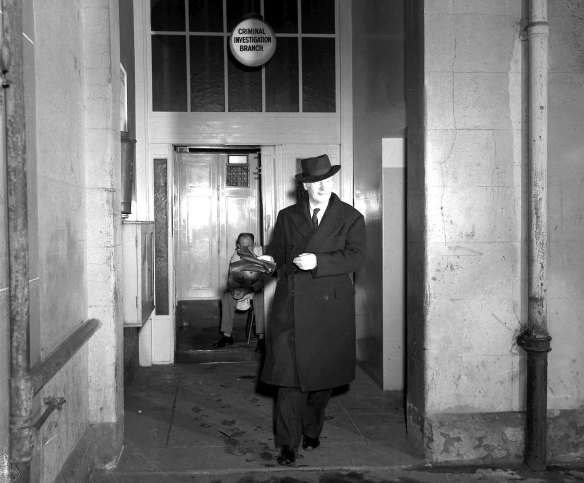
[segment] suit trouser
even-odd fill
[[[233,331],[233,323],[235,310],[237,301],[232,296],[230,290],[226,290],[223,294],[221,300],[221,322],[220,331],[231,334]],[[263,294],[259,293],[255,293],[253,298],[254,310],[256,325],[256,334],[264,334],[264,317]]]
[[[332,389],[304,392],[296,387],[278,387],[275,416],[275,446],[287,445],[297,449],[302,439],[303,434],[312,438],[318,438],[323,428],[325,416],[325,410],[332,393]]]

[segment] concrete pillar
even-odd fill
[[[88,318],[98,318],[102,324],[100,329],[91,339],[89,349],[89,418],[100,441],[98,445],[104,452],[98,456],[98,466],[107,466],[116,458],[121,448],[123,433],[123,324],[121,314],[121,286],[120,282],[121,260],[121,218],[120,195],[121,178],[120,163],[119,64],[120,66],[118,3],[114,0],[83,0],[85,103],[85,141],[87,196],[87,252]]]
[[[523,450],[521,418],[516,413],[522,406],[521,362],[514,337],[525,317],[522,289],[522,253],[524,242],[522,233],[524,140],[522,117],[522,46],[517,27],[522,17],[521,2],[465,2],[428,0],[411,7],[408,17],[409,42],[406,63],[409,75],[408,128],[408,383],[408,432],[423,449],[429,461],[521,461]]]

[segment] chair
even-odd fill
[[[247,338],[247,343],[249,344],[251,339],[252,331],[256,331],[256,322],[254,305],[253,298],[250,301],[250,306],[247,312],[246,330]]]

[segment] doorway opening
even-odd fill
[[[238,233],[253,233],[255,245],[264,246],[262,220],[260,146],[234,146],[208,147],[176,146],[174,160],[174,222],[176,337],[175,362],[218,362],[240,360],[254,360],[260,356],[255,350],[255,334],[252,328],[251,338],[247,330],[248,312],[238,311],[234,314],[233,345],[222,347],[212,345],[220,338],[221,296],[227,288],[229,262],[235,250]]]

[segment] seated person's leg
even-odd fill
[[[265,328],[264,305],[264,296],[263,292],[258,292],[254,294],[253,302],[254,304],[254,309],[256,325],[256,333],[262,336],[262,338],[265,333]]]
[[[264,338],[265,334],[265,327],[264,304],[264,295],[261,291],[254,294],[254,310],[256,325],[256,332],[258,336],[258,342],[256,348],[256,352],[264,353],[265,349],[265,342]]]
[[[233,322],[236,302],[233,298],[230,290],[226,290],[223,294],[221,300],[221,324],[220,329],[222,333],[222,337],[213,346],[222,347],[233,344],[233,339],[231,335],[233,330]]]

